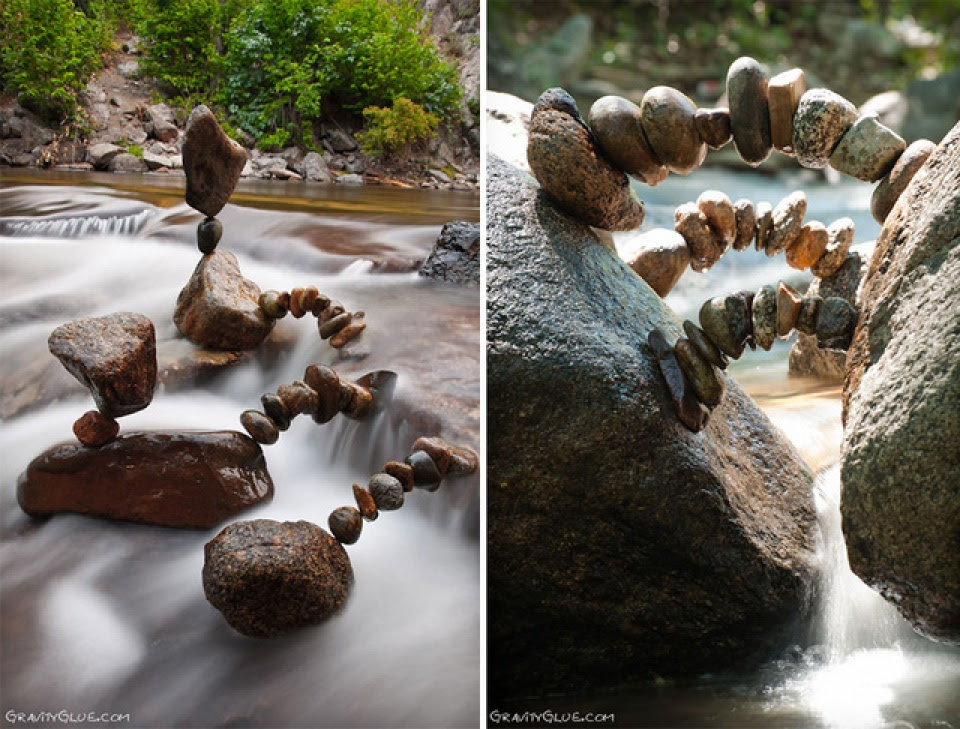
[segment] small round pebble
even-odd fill
[[[441,476],[433,459],[425,451],[414,451],[404,460],[413,469],[414,483],[414,487],[432,491],[436,491],[439,487]]]
[[[730,113],[729,109],[722,107],[713,109],[703,108],[696,109],[695,120],[697,130],[702,140],[713,150],[719,150],[732,140],[732,131]]]
[[[796,325],[802,304],[802,299],[799,293],[785,282],[779,282],[777,293],[776,331],[779,337],[786,338],[791,334]]]
[[[801,98],[793,122],[793,145],[797,159],[803,167],[821,169],[828,165],[830,158],[843,136],[859,117],[855,105],[828,89],[818,88],[806,91]]]
[[[653,187],[667,177],[667,170],[655,156],[643,131],[641,109],[635,104],[620,96],[603,96],[592,105],[588,117],[588,123],[604,156],[614,164],[617,168]]]
[[[729,361],[725,354],[721,351],[717,347],[698,326],[691,321],[685,320],[683,324],[683,328],[687,337],[697,348],[702,356],[712,365],[722,369],[726,369],[728,365]]]
[[[823,255],[826,250],[828,241],[828,233],[826,228],[820,221],[810,221],[801,227],[800,233],[791,245],[786,250],[786,262],[792,267],[799,270],[805,270],[813,266]]]
[[[395,461],[389,461],[384,466],[384,472],[396,478],[402,485],[405,492],[413,491],[414,483],[414,472],[412,467],[406,463]]]
[[[809,335],[814,335],[816,332],[816,326],[820,310],[823,300],[820,296],[808,294],[803,297],[795,325],[796,331]]]
[[[690,251],[690,266],[696,271],[702,271],[711,267],[721,256],[724,249],[722,243],[712,230],[706,217],[696,204],[691,202],[680,205],[675,212],[675,231],[683,237]]]
[[[275,424],[280,431],[286,431],[291,424],[292,416],[283,399],[278,395],[274,393],[267,393],[261,396],[261,404],[264,412]]]
[[[282,293],[274,290],[269,290],[262,293],[259,298],[259,306],[268,317],[272,319],[280,319],[286,316],[289,310],[285,302],[289,295],[284,296]]]
[[[290,300],[289,307],[291,315],[295,318],[302,318],[307,312],[302,305],[302,300],[304,289],[297,286],[290,291]]]
[[[737,237],[737,229],[736,214],[732,203],[729,197],[721,191],[709,190],[704,192],[698,197],[697,204],[699,209],[706,217],[711,227],[723,243],[725,248],[731,246]]]
[[[748,248],[754,237],[756,232],[757,217],[755,208],[752,202],[747,199],[740,199],[733,204],[734,209],[736,226],[736,235],[733,245],[733,250],[740,251]]]
[[[712,409],[719,405],[723,397],[724,387],[714,368],[701,354],[698,348],[688,339],[680,337],[674,345],[674,351],[678,362],[699,401],[704,405]]]
[[[766,351],[770,350],[777,336],[777,289],[771,285],[765,285],[760,288],[754,296],[752,304],[752,319],[753,335],[756,345]]]
[[[379,514],[376,502],[370,492],[357,483],[353,484],[353,491],[356,503],[362,517],[367,521],[375,521]]]
[[[384,511],[392,511],[401,508],[404,502],[404,490],[400,481],[387,473],[377,473],[371,477],[367,487],[379,510]]]
[[[910,144],[899,158],[890,171],[880,182],[874,190],[871,200],[871,212],[875,220],[882,225],[898,200],[914,176],[923,166],[936,147],[934,143],[925,139],[920,139]]]
[[[664,86],[656,86],[645,92],[641,105],[643,130],[657,159],[671,171],[683,175],[693,172],[702,164],[706,155],[706,147],[699,135],[695,119],[696,106],[691,99],[676,89]]]
[[[450,466],[451,458],[451,450],[448,444],[440,438],[419,437],[414,443],[411,450],[414,451],[424,451],[434,460],[441,478],[446,474]]]
[[[92,447],[100,447],[114,440],[119,432],[119,423],[112,418],[106,416],[96,410],[92,410],[85,413],[73,424],[73,431],[78,440],[84,445]]]
[[[279,430],[277,426],[268,416],[261,412],[253,410],[245,410],[240,417],[241,423],[245,429],[254,440],[263,445],[270,445],[276,443],[279,438]]]
[[[352,315],[346,312],[344,312],[327,320],[319,325],[319,332],[321,339],[327,340],[332,336],[346,327],[352,321]]]
[[[223,229],[222,224],[219,220],[215,218],[207,217],[198,224],[197,233],[197,241],[199,250],[204,254],[212,253],[216,248],[222,236]]]
[[[314,286],[309,286],[302,289],[298,301],[299,307],[306,313],[312,313],[313,306],[319,295],[318,289]]]
[[[329,515],[328,524],[333,535],[341,544],[350,545],[355,544],[360,537],[363,526],[362,514],[355,507],[345,506],[336,509]]]
[[[319,397],[317,391],[302,381],[297,380],[290,384],[283,384],[277,388],[277,394],[287,408],[292,417],[302,414],[314,415],[319,409]]]
[[[807,200],[805,194],[801,191],[794,191],[782,200],[772,212],[772,225],[770,233],[765,243],[764,250],[768,256],[773,256],[790,247],[799,236],[803,224],[803,220],[807,207]]]

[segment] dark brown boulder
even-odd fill
[[[231,524],[205,545],[202,577],[205,596],[235,630],[251,637],[272,637],[300,628],[318,624],[341,608],[353,582],[352,568],[346,552],[333,536],[316,525],[305,521],[285,522],[259,519]]]
[[[229,138],[220,126],[212,112],[205,105],[198,105],[191,113],[186,126],[182,150],[183,165],[186,176],[186,203],[209,217],[215,217],[224,207],[238,182],[247,159],[247,153],[238,143]]]
[[[150,431],[128,433],[99,448],[89,448],[76,443],[65,443],[53,446],[33,460],[18,480],[18,502],[26,513],[38,518],[66,512],[117,520],[180,528],[209,528],[273,497],[273,485],[260,447],[249,437],[234,431],[195,432]]]
[[[138,313],[119,312],[104,316],[78,319],[57,327],[48,338],[48,348],[72,375],[89,389],[100,411],[108,417],[118,417],[136,412],[148,406],[152,400],[157,377],[156,335],[150,319]]]

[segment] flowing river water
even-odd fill
[[[480,712],[480,579],[479,476],[450,480],[436,493],[411,492],[402,511],[382,514],[349,550],[356,580],[342,612],[322,626],[270,641],[236,635],[204,599],[200,577],[204,544],[220,530],[180,531],[61,515],[39,524],[24,516],[16,502],[16,479],[34,456],[55,443],[72,439],[71,423],[93,403],[46,350],[46,338],[56,325],[77,317],[126,310],[144,313],[156,323],[159,351],[188,359],[192,347],[177,338],[172,316],[175,299],[199,260],[194,231],[200,216],[183,204],[182,178],[4,173],[0,195],[0,497],[2,537],[0,610],[3,726],[17,724],[16,713],[129,714],[127,725],[138,727],[258,727],[475,726]],[[324,362],[350,377],[385,368],[400,375],[392,403],[369,423],[335,419],[324,427],[300,417],[275,445],[263,449],[277,489],[275,499],[239,518],[302,519],[325,525],[330,510],[353,502],[351,484],[364,482],[388,460],[405,457],[414,439],[424,433],[479,447],[482,344],[479,288],[436,283],[417,276],[414,265],[428,254],[444,221],[479,219],[477,194],[243,182],[224,211],[221,247],[236,253],[243,273],[263,289],[313,285],[353,310],[364,309],[369,327],[344,357],[318,338],[314,318],[282,320],[262,350],[222,372],[192,375],[189,367],[159,387],[151,407],[121,420],[122,429],[238,429],[242,410],[259,407],[259,395],[301,377],[306,364]]]

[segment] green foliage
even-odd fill
[[[90,2],[90,16],[74,8],[71,0],[3,0],[0,4],[0,87],[4,90],[16,94],[22,103],[35,109],[48,119],[61,121],[75,119],[78,113],[77,97],[89,78],[102,64],[101,54],[110,46],[111,29],[104,19],[103,2]]]
[[[277,129],[269,133],[262,135],[257,141],[257,147],[263,151],[275,151],[283,149],[289,140],[291,135],[289,131],[285,129]]]
[[[372,106],[363,110],[363,114],[368,120],[368,128],[357,136],[366,153],[376,155],[400,152],[414,143],[428,139],[435,135],[439,120],[438,116],[427,111],[421,106],[403,97],[396,100],[390,108]]]
[[[127,152],[135,156],[140,159],[143,159],[144,149],[141,145],[131,145],[127,147]]]

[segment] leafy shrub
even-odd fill
[[[90,16],[75,9],[71,0],[3,0],[0,4],[0,84],[3,90],[16,94],[21,101],[49,119],[62,121],[76,118],[78,113],[77,96],[84,88],[89,77],[102,66],[101,54],[109,47],[112,30],[103,18],[101,2],[90,2]]]
[[[368,120],[368,128],[358,135],[366,153],[376,155],[399,152],[414,143],[428,139],[435,135],[440,117],[427,111],[422,107],[408,99],[401,97],[396,100],[390,108],[372,106],[364,109],[363,114]]]

